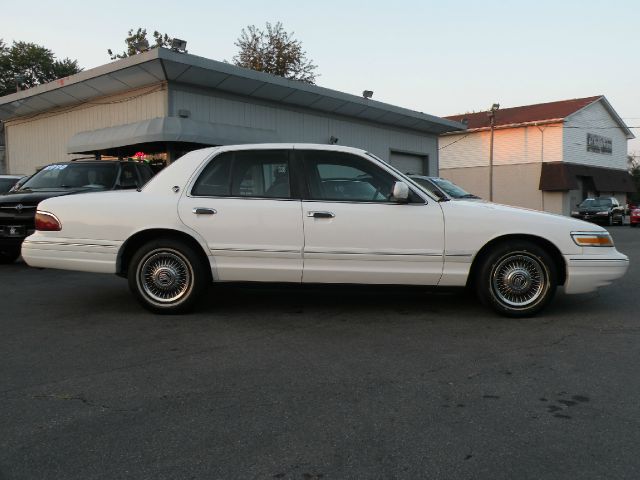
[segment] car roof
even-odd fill
[[[407,175],[411,178],[419,178],[429,180],[444,180],[449,181],[441,177],[433,176],[429,176],[413,174],[411,174]]]
[[[62,165],[85,164],[114,164],[118,163],[133,164],[139,164],[143,162],[131,160],[107,159],[102,160],[88,159],[79,159],[77,160],[54,162],[44,165],[43,168],[50,165]]]

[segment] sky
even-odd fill
[[[438,116],[485,110],[497,102],[501,108],[604,94],[629,127],[640,127],[640,75],[639,48],[640,2],[636,0],[472,1],[372,1],[365,2],[324,0],[320,2],[288,1],[173,1],[135,2],[115,0],[107,2],[68,0],[61,2],[33,0],[27,3],[9,2],[3,5],[0,36],[7,44],[15,40],[38,43],[52,50],[58,58],[71,57],[86,69],[110,62],[106,49],[123,50],[128,29],[142,27],[186,40],[189,53],[217,60],[231,60],[238,50],[234,44],[244,26],[279,22],[303,44],[309,58],[317,65],[317,85],[359,95],[365,89],[374,91],[373,99]],[[640,139],[629,142],[629,151],[640,153]],[[632,130],[640,138],[640,128]]]

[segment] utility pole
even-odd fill
[[[489,164],[489,201],[493,201],[493,167],[494,145],[495,116],[496,113],[500,106],[498,103],[494,103],[491,107],[487,114],[490,120],[490,141]]]

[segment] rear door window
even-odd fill
[[[247,150],[249,151],[225,152],[215,157],[205,168],[197,180],[192,190],[192,196],[218,196],[291,199],[289,152],[285,150]]]

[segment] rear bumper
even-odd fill
[[[624,276],[629,266],[629,258],[616,250],[614,252],[604,255],[582,255],[578,256],[572,255],[565,256],[565,260],[567,267],[567,276],[564,289],[566,294],[575,294],[592,292],[598,288],[610,284],[615,280]]]
[[[38,233],[24,240],[22,247],[22,258],[29,266],[41,268],[49,268],[99,273],[116,273],[116,263],[119,246],[116,242],[100,242],[72,239],[57,239],[53,240],[40,238]]]

